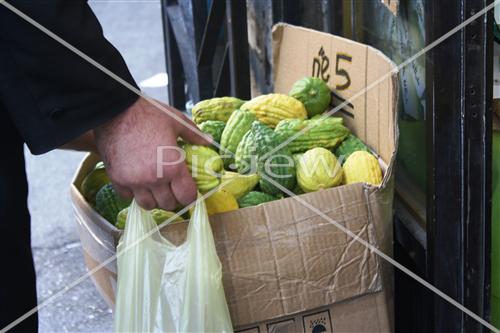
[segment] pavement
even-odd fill
[[[40,304],[87,272],[84,262],[69,193],[70,183],[77,167],[85,154],[76,152],[56,150],[40,156],[33,156],[26,149],[26,159],[29,184],[29,203],[32,219],[32,244],[37,275],[38,300]],[[152,88],[142,88],[147,94],[166,102],[165,74],[154,76],[165,71],[165,64],[160,5],[158,0],[153,1],[147,0],[136,1],[132,0],[95,0],[89,2],[103,27],[105,35],[123,55],[134,77],[138,83],[142,82]],[[95,288],[91,280],[87,279],[80,284],[41,307],[39,313],[39,332],[111,332],[113,328],[112,313]]]

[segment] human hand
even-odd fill
[[[169,106],[162,104],[170,114],[182,119],[184,124],[170,116],[143,98],[139,98],[132,106],[109,122],[94,130],[97,147],[106,166],[107,172],[118,193],[125,198],[135,198],[142,207],[149,210],[157,207],[167,210],[174,210],[178,204],[187,205],[196,199],[197,191],[196,185],[190,174],[179,150],[169,148],[177,146],[177,138],[181,137],[184,141],[194,144],[208,145],[212,143],[204,134],[199,131],[194,123],[181,112]],[[171,147],[162,151],[160,164],[157,160],[159,147]],[[190,124],[192,128],[185,127],[185,123]]]

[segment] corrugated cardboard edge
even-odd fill
[[[398,115],[397,108],[399,95],[398,72],[395,64],[392,73],[391,78],[395,92],[393,96],[393,105],[395,109],[393,120],[394,142],[394,150],[391,157],[381,186],[375,187],[365,184],[366,192],[369,199],[368,202],[372,215],[375,227],[373,231],[376,235],[377,242],[381,251],[393,258],[393,227],[391,222],[393,218],[393,202],[395,182],[394,172],[399,144],[399,134]],[[382,283],[386,288],[384,295],[386,305],[389,307],[388,312],[388,325],[393,332],[394,330],[394,267],[388,262],[378,257],[381,269]],[[380,204],[374,205],[373,202],[384,202],[389,203],[384,210],[378,211],[376,207],[381,208]],[[392,63],[394,63],[381,52],[372,48],[371,49]],[[387,222],[387,226],[382,224]]]
[[[386,74],[390,77],[393,90],[393,125],[394,145],[392,153],[389,161],[384,161],[379,157],[379,162],[382,166],[386,166],[383,180],[380,186],[373,186],[365,184],[364,190],[367,204],[371,213],[371,221],[370,221],[372,237],[377,240],[377,247],[386,254],[392,256],[392,241],[393,237],[392,222],[392,201],[394,190],[394,176],[393,176],[399,140],[398,114],[397,109],[399,95],[398,72],[398,68],[392,61],[380,51],[370,46],[365,45],[369,51],[374,53],[391,65],[391,72]],[[302,27],[293,26],[285,23],[277,23],[273,28],[272,32],[273,52],[273,76],[276,77],[279,63],[283,35],[285,28],[289,27],[297,30],[330,36],[330,34],[309,29]],[[391,330],[394,329],[393,293],[394,294],[393,268],[391,264],[381,259],[377,256],[384,286],[390,286],[390,290],[386,290],[385,294],[386,298],[386,302],[390,308],[388,312]],[[347,43],[356,43],[354,41],[338,36],[334,36]],[[381,206],[380,203],[387,203]]]
[[[374,232],[381,251],[393,258],[393,229],[392,225],[393,213],[393,202],[395,182],[394,172],[399,144],[399,134],[398,113],[397,109],[399,96],[398,70],[396,65],[386,56],[380,51],[368,46],[372,51],[377,53],[389,62],[393,64],[393,68],[391,76],[392,85],[394,89],[393,100],[394,113],[393,118],[394,148],[382,183],[379,187],[375,187],[365,184],[366,192],[369,199],[368,202],[372,215],[375,227]],[[394,330],[394,267],[388,262],[378,257],[381,269],[382,283],[386,288],[384,295],[386,305],[389,307],[388,312],[388,325],[393,332]],[[378,204],[374,206],[373,202],[385,202],[390,204],[386,205],[384,210],[378,211],[375,207],[382,207]],[[387,222],[387,226],[382,224]],[[381,302],[378,298],[376,302]]]
[[[86,155],[80,164],[72,181],[70,189],[70,193],[80,233],[80,237],[87,237],[81,240],[84,251],[98,261],[103,262],[109,257],[115,254],[117,241],[121,235],[121,231],[107,221],[94,210],[81,194],[79,189],[83,180],[88,173],[83,171],[89,171],[93,169],[95,164],[101,159],[98,155],[90,153]],[[105,249],[106,254],[103,256],[101,251],[97,251],[93,246],[89,246],[94,242],[98,242],[102,249]],[[116,265],[113,263],[109,263],[106,268],[116,273]],[[85,217],[89,217],[94,222],[99,222],[90,224],[85,222]],[[81,232],[83,230],[86,232]]]

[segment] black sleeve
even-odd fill
[[[40,154],[55,148],[104,123],[127,108],[137,100],[138,96],[53,39],[0,4],[0,97],[1,109],[7,110],[33,154]],[[135,83],[123,59],[117,50],[104,38],[101,26],[85,0],[36,0],[22,1],[8,0],[8,2],[111,71],[136,87]]]

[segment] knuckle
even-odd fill
[[[197,191],[195,190],[191,190],[193,191],[188,192],[185,199],[186,203],[187,204],[188,204],[196,200],[197,198]]]
[[[175,187],[174,192],[177,193],[177,197],[182,204],[186,205],[190,203],[196,199],[197,195],[197,188],[195,183],[193,182],[185,182],[181,187],[181,184],[177,184]]]
[[[161,208],[170,211],[175,209],[177,205],[175,198],[172,193],[164,188],[160,189],[153,194],[157,198],[158,204]]]
[[[187,168],[186,164],[181,160],[177,163],[175,163],[170,166],[172,172],[181,173],[183,172],[185,168]]]
[[[142,180],[140,181],[141,185],[153,186],[159,182],[157,181],[161,178],[156,174],[155,170],[151,170],[150,172],[146,172],[143,176]]]
[[[168,179],[172,179],[176,177],[178,177],[184,174],[184,169],[186,166],[182,163],[176,163],[164,167],[164,178]]]
[[[137,201],[140,206],[147,210],[151,210],[155,208],[156,205],[155,204],[151,199],[147,198],[137,198]]]

